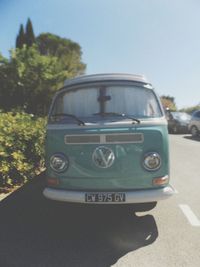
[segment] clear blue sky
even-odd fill
[[[174,96],[178,107],[179,108],[192,106],[200,103],[200,0],[0,0],[0,52],[7,57],[9,56],[8,50],[15,47],[15,39],[21,23],[26,24],[27,18],[30,17],[33,24],[35,35],[45,32],[50,32],[77,42],[81,45],[83,54],[83,60],[87,65],[86,74],[105,72],[122,72],[144,74],[153,84],[158,94]]]

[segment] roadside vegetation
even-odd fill
[[[200,110],[200,105],[195,105],[197,106],[194,106],[186,108],[180,110],[181,112],[185,112],[189,114],[191,114],[195,111],[198,110]]]
[[[170,111],[174,111],[185,112],[191,115],[194,111],[199,110],[200,110],[200,104],[190,107],[179,109],[177,107],[175,102],[175,98],[171,96],[167,96],[163,95],[160,97],[161,101],[162,104],[165,109],[169,109]]]
[[[1,177],[0,182],[0,188],[10,188],[14,186],[22,185],[27,181],[44,170],[44,150],[45,130],[46,118],[36,118],[32,115],[24,113],[17,113],[9,112],[7,113],[0,113],[0,173]]]
[[[50,33],[42,33],[37,36],[35,36],[32,24],[30,19],[28,19],[25,28],[21,23],[16,39],[16,47],[10,50],[9,58],[6,58],[0,54],[0,193],[5,188],[11,188],[14,186],[23,184],[44,170],[44,147],[46,116],[53,96],[58,89],[63,86],[64,80],[85,73],[86,66],[82,61],[82,55],[81,46],[77,43],[69,39],[60,37]]]
[[[7,111],[17,108],[31,114],[43,116],[46,115],[53,95],[62,85],[63,87],[64,80],[84,73],[86,66],[81,60],[82,52],[79,44],[68,39],[49,33],[42,33],[35,37],[33,31],[30,19],[27,22],[26,29],[21,25],[16,41],[16,48],[10,51],[10,57],[6,58],[0,55],[0,109]]]
[[[171,96],[167,96],[163,95],[159,98],[161,99],[162,106],[163,104],[164,109],[168,109],[172,111],[177,111],[176,103],[175,102],[175,98]]]

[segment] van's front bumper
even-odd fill
[[[168,186],[162,188],[152,189],[141,190],[129,191],[120,191],[120,193],[124,193],[127,199],[123,202],[90,202],[86,202],[85,198],[86,194],[90,193],[94,193],[92,192],[75,191],[71,191],[56,189],[48,188],[48,187],[44,189],[43,193],[45,197],[52,200],[68,202],[76,203],[95,204],[121,204],[142,203],[155,202],[166,199],[173,195],[174,195],[175,191],[172,186],[168,185]],[[98,192],[100,193],[107,193],[109,192]]]

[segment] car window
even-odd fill
[[[72,90],[60,95],[55,101],[55,102],[52,114],[72,114],[79,117],[90,117],[101,112],[101,101],[103,101],[104,111],[102,112],[109,113],[116,113],[130,115],[141,118],[158,117],[162,117],[162,112],[158,101],[153,91],[144,87],[120,85],[114,86],[105,86],[103,92],[103,97],[102,94],[102,87],[98,87],[82,88],[76,90]]]
[[[161,112],[159,108],[159,106],[156,100],[155,96],[151,90],[144,88],[130,86],[123,87],[125,86],[112,86],[107,89],[107,94],[111,97],[110,101],[106,101],[106,112],[115,112],[122,113],[130,115],[133,115],[137,117],[157,117],[161,116]]]
[[[184,120],[182,121],[186,120],[190,120],[191,116],[189,114],[182,112],[172,112],[171,115],[172,113],[173,118],[179,120]]]
[[[65,94],[62,99],[62,111],[60,112],[73,114],[77,116],[82,116],[87,117],[98,112],[99,112],[98,103],[98,97],[99,91],[98,93],[98,88],[89,88],[79,90],[75,91],[72,91],[68,93]]]
[[[194,113],[193,116],[195,118],[200,118],[200,111],[198,111]]]

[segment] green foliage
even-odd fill
[[[16,41],[16,48],[22,48],[25,43],[25,34],[23,25],[21,23],[19,33],[17,36]]]
[[[186,108],[181,109],[180,111],[185,112],[189,114],[191,114],[195,111],[198,110],[200,110],[200,105],[195,105],[197,106],[194,106]]]
[[[28,113],[32,113],[38,115],[46,115],[50,105],[53,96],[58,89],[63,86],[65,80],[73,77],[79,74],[83,74],[86,66],[81,61],[81,49],[79,45],[67,39],[58,37],[58,36],[51,34],[41,34],[37,39],[37,44],[28,45],[20,43],[24,41],[19,38],[24,38],[23,36],[19,36],[18,41],[19,48],[11,51],[9,60],[5,59],[0,55],[0,108],[7,112],[13,109],[19,108]],[[27,23],[27,31],[30,24]],[[21,35],[23,35],[23,31],[21,27]],[[29,27],[31,33],[31,25]]]
[[[26,30],[24,32],[24,28],[22,23],[20,26],[19,32],[16,39],[16,48],[20,48],[21,49],[25,44],[27,47],[31,47],[35,42],[35,37],[31,20],[28,18],[26,26]]]
[[[68,77],[68,72],[62,68],[57,57],[49,56],[44,56],[39,53],[36,46],[28,48],[24,45],[22,49],[16,49],[11,52],[10,60],[1,64],[0,67],[0,108],[6,111],[9,111],[14,108],[20,107],[28,113],[31,113],[39,115],[45,115],[49,107],[53,95],[58,88],[62,85],[64,80]]]
[[[161,101],[162,104],[165,109],[168,109],[172,111],[176,111],[177,109],[174,97],[168,96],[164,96],[164,95],[160,97]]]
[[[31,47],[35,42],[35,37],[33,29],[32,23],[29,17],[27,21],[26,28],[25,39],[27,47]]]
[[[16,185],[25,183],[27,180],[32,178],[41,171],[44,166],[44,149],[45,129],[46,119],[42,118],[35,118],[29,114],[21,113],[0,113],[0,186]]]
[[[83,74],[86,67],[86,65],[85,64],[81,62],[81,58],[82,54],[80,45],[77,43],[70,40],[71,39],[62,38],[56,35],[49,33],[42,33],[36,38],[36,42],[39,50],[42,56],[43,55],[57,57],[60,65],[62,69],[66,70],[68,73],[68,77],[74,77],[74,76],[79,74]]]
[[[1,53],[0,54],[0,66],[7,63],[7,59],[3,57]]]
[[[0,186],[20,184],[32,177],[39,172],[44,161],[44,152],[43,148],[44,140],[44,131],[45,119],[37,119],[25,113],[40,115],[46,115],[50,105],[53,96],[58,89],[64,84],[64,80],[84,73],[86,66],[81,60],[82,53],[80,45],[70,40],[49,33],[41,34],[35,38],[31,20],[28,18],[25,31],[21,23],[19,33],[16,40],[16,49],[11,50],[9,59],[4,58],[0,52]],[[14,113],[9,111],[15,110]]]

